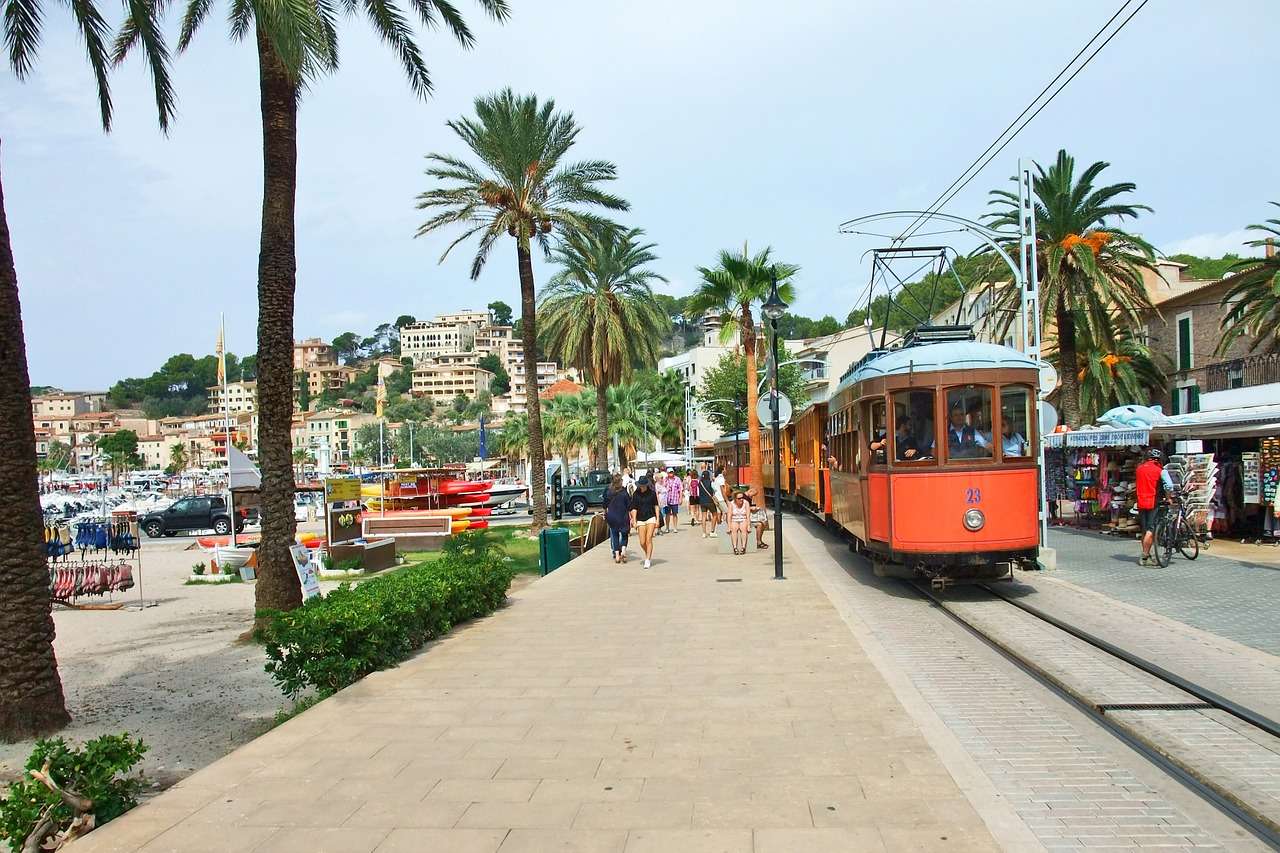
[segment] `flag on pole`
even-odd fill
[[[224,336],[225,322],[224,317],[220,317],[220,323],[215,354],[217,359],[217,379],[219,386],[224,385],[226,378],[226,370],[224,344]]]
[[[487,433],[485,419],[482,415],[479,420],[479,437],[478,456],[481,461],[485,460],[487,455]]]
[[[386,389],[383,376],[381,370],[379,370],[376,391],[376,415],[379,419],[383,417],[384,408],[386,400]]]

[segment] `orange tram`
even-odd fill
[[[1010,563],[1034,563],[1038,555],[1038,481],[1035,397],[1038,380],[1037,363],[1013,348],[974,341],[967,327],[921,330],[896,349],[873,351],[849,369],[828,399],[806,406],[781,433],[782,499],[794,509],[809,513],[850,539],[851,547],[868,555],[878,575],[946,581],[994,579],[1007,573]],[[775,492],[772,431],[762,424],[763,485],[772,507]],[[715,443],[716,465],[726,465],[726,481],[733,482],[734,440],[730,435]],[[744,435],[739,452],[743,468],[749,463]],[[942,340],[919,340],[920,332],[933,333]]]

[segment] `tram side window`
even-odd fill
[[[881,400],[870,403],[869,425],[870,424],[867,434],[869,441],[869,448],[872,454],[870,462],[874,465],[884,465],[887,461],[887,449],[888,439],[885,403]]]
[[[948,423],[946,429],[947,453],[950,460],[975,459],[992,459],[992,432],[991,389],[983,387],[968,386],[963,388],[952,388],[947,393]]]
[[[934,461],[935,457],[935,435],[933,411],[934,393],[930,391],[913,390],[895,393],[893,397],[894,411],[894,422],[893,449],[895,461],[902,462]]]
[[[1004,458],[1026,457],[1030,455],[1029,432],[1028,425],[1031,421],[1031,396],[1028,388],[1019,386],[1009,386],[1001,390],[1001,440],[1002,454]]]

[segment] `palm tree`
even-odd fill
[[[261,497],[264,512],[254,607],[259,612],[293,609],[301,604],[301,592],[289,551],[297,532],[292,509],[294,485],[290,437],[294,399],[293,324],[296,283],[295,221],[298,105],[305,85],[338,66],[338,12],[353,15],[363,11],[382,40],[396,53],[414,93],[424,99],[433,91],[430,76],[416,42],[410,17],[392,0],[345,1],[336,6],[327,0],[307,0],[279,5],[231,0],[228,17],[232,39],[254,38],[258,56],[264,175],[258,275],[258,369],[259,461],[262,476]],[[458,10],[449,0],[414,0],[413,8],[424,27],[433,29],[442,22],[463,47],[470,47],[474,38]],[[212,0],[188,0],[178,41],[179,50],[185,50],[214,7]],[[506,0],[476,0],[485,11],[500,21],[508,15]],[[116,46],[115,59],[121,61],[137,41],[123,33]]]
[[[576,459],[581,448],[592,446],[596,433],[596,394],[585,388],[582,392],[575,394],[563,393],[552,398],[547,402],[546,439],[548,446],[559,450],[567,466],[571,460]]]
[[[602,220],[588,209],[627,210],[627,202],[602,190],[598,184],[615,179],[616,167],[607,161],[562,162],[580,131],[570,112],[556,112],[552,99],[540,104],[535,96],[518,96],[508,89],[475,99],[476,116],[448,122],[448,126],[483,164],[478,167],[452,156],[430,153],[427,176],[444,184],[419,194],[418,208],[433,213],[417,230],[418,237],[452,225],[461,225],[464,231],[445,248],[441,262],[455,246],[476,235],[480,239],[470,268],[473,280],[478,278],[493,247],[504,234],[515,239],[520,286],[522,351],[528,380],[526,397],[530,443],[530,482],[534,532],[546,526],[545,476],[540,405],[534,379],[537,360],[536,308],[531,249],[535,242],[549,255],[551,233],[558,228],[562,235],[599,226]]]
[[[669,327],[669,319],[655,300],[650,282],[667,280],[644,265],[657,259],[651,243],[639,243],[643,230],[607,227],[562,235],[551,256],[561,267],[545,288],[539,309],[542,314],[542,337],[549,354],[580,369],[595,388],[597,421],[593,465],[600,470],[607,470],[609,438],[606,389],[628,377],[635,366],[649,367],[657,363],[659,346]]]
[[[1167,388],[1167,374],[1159,359],[1133,327],[1119,324],[1115,329],[1111,341],[1095,344],[1083,330],[1086,326],[1077,324],[1077,364],[1076,377],[1079,383],[1081,419],[1088,424],[1111,408],[1132,403],[1145,404],[1153,398],[1163,396]],[[1046,339],[1045,356],[1047,360],[1058,360],[1056,339]]]
[[[762,487],[762,464],[760,426],[757,414],[758,384],[756,353],[756,329],[753,309],[756,303],[763,303],[769,296],[772,279],[776,275],[781,297],[788,302],[794,301],[794,289],[789,280],[799,270],[799,266],[772,261],[770,247],[754,255],[750,255],[745,243],[741,252],[720,251],[718,265],[713,268],[699,267],[702,284],[689,299],[686,310],[690,317],[699,317],[710,311],[716,313],[721,321],[721,341],[728,341],[735,331],[739,331],[746,362],[748,435],[751,465],[750,482],[758,488]]]
[[[1261,348],[1273,353],[1280,351],[1280,258],[1272,250],[1280,235],[1280,219],[1270,219],[1264,224],[1252,224],[1248,229],[1262,232],[1268,236],[1246,243],[1252,247],[1266,247],[1271,252],[1262,259],[1250,258],[1239,262],[1240,271],[1234,274],[1230,280],[1232,285],[1221,302],[1228,310],[1222,321],[1223,337],[1219,346],[1219,354],[1223,355],[1234,341],[1245,335],[1252,337],[1251,351]],[[1280,203],[1271,203],[1280,208]]]
[[[1153,269],[1155,250],[1148,242],[1115,226],[1120,220],[1136,218],[1148,206],[1118,202],[1118,198],[1137,189],[1130,181],[1095,188],[1095,181],[1110,164],[1096,161],[1076,177],[1074,158],[1061,149],[1054,164],[1047,169],[1039,166],[1033,180],[1043,328],[1053,321],[1053,333],[1059,341],[1057,364],[1063,420],[1073,428],[1081,423],[1080,381],[1077,366],[1083,340],[1114,353],[1119,330],[1143,323],[1143,311],[1152,308],[1142,277],[1142,269]],[[1018,198],[1015,191],[993,190],[991,204],[999,209],[985,217],[993,228],[1019,228]],[[1011,282],[998,290],[995,307],[1006,319],[1015,317],[1020,294]]]
[[[612,436],[619,444],[619,467],[624,468],[637,454],[637,446],[652,439],[659,426],[660,413],[655,410],[647,391],[642,384],[634,381],[611,386],[607,389],[608,413]]]
[[[170,446],[170,465],[174,473],[179,473],[183,471],[187,468],[188,462],[186,447],[185,443],[181,442],[177,442]]]
[[[668,370],[661,373],[653,372],[644,375],[643,383],[648,397],[658,414],[658,423],[659,439],[668,446],[683,446],[685,442],[686,386],[683,378],[674,370]]]
[[[55,731],[70,722],[53,648],[54,630],[43,541],[29,375],[16,269],[0,180],[0,461],[0,490],[7,511],[0,513],[0,588],[5,589],[5,606],[0,611],[0,647],[5,648],[4,663],[0,668],[0,741],[18,740]],[[173,111],[173,97],[167,69],[169,55],[154,18],[155,4],[128,2],[122,31],[142,45],[154,84],[159,123],[166,130]],[[112,104],[108,79],[111,28],[92,0],[78,0],[67,5],[82,40],[95,79],[100,116],[104,131],[111,128]],[[9,0],[0,26],[9,64],[18,80],[24,80],[33,68],[47,13],[41,0]]]
[[[504,417],[501,428],[493,439],[493,445],[498,452],[510,461],[524,461],[528,454],[529,445],[528,436],[528,423],[526,414],[511,412]]]

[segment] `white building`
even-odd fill
[[[688,403],[686,418],[689,442],[693,445],[710,444],[722,436],[722,430],[695,404],[698,389],[706,372],[715,367],[724,355],[736,349],[741,336],[735,332],[727,341],[722,342],[720,336],[721,325],[715,316],[709,315],[703,318],[703,336],[700,344],[677,355],[661,359],[658,365],[659,373],[674,370],[684,381]]]
[[[515,411],[525,411],[527,407],[526,396],[526,380],[523,357],[518,355],[510,364],[508,370],[511,382],[511,388],[509,394],[509,409]],[[541,394],[561,377],[557,362],[537,362],[536,369],[537,393]]]
[[[473,351],[476,347],[476,336],[480,328],[488,325],[489,315],[485,312],[464,310],[456,313],[439,315],[432,320],[419,322],[402,327],[400,334],[401,357],[413,358],[415,365],[420,365],[440,355],[463,353]]]
[[[232,413],[253,413],[256,409],[256,379],[246,381],[228,382],[226,386],[226,396],[227,410]],[[207,387],[209,401],[209,413],[221,413],[223,409],[223,390],[221,386],[216,385]]]

